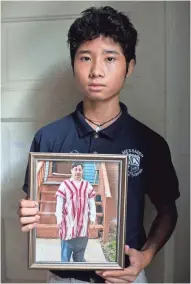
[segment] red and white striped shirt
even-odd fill
[[[75,181],[71,178],[62,182],[58,189],[56,193],[57,199],[57,205],[56,212],[57,220],[61,219],[61,223],[59,225],[59,232],[60,238],[64,240],[68,240],[77,237],[84,237],[88,236],[88,224],[89,220],[95,222],[96,217],[95,196],[96,195],[94,190],[90,183],[82,179],[81,181]],[[61,203],[62,206],[60,206],[60,201]]]

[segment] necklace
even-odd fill
[[[84,118],[92,123],[97,126],[95,130],[97,132],[99,132],[100,131],[102,126],[111,121],[118,117],[122,112],[120,108],[120,111],[116,116],[109,120],[103,123],[99,124],[96,123],[89,119],[83,114]]]

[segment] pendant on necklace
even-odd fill
[[[99,127],[101,126],[97,126],[95,130],[97,132],[99,132],[101,128]]]

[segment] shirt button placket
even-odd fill
[[[93,139],[92,142],[92,147],[90,148],[94,148],[90,150],[90,153],[97,154],[99,153],[96,151],[94,151],[92,150],[96,148],[96,142],[93,142],[94,141],[100,137],[99,134],[100,133],[94,132],[92,135]]]
[[[99,138],[99,134],[97,133],[95,133],[94,136],[95,139]]]

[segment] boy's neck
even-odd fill
[[[83,106],[84,116],[93,121],[99,123],[103,123],[113,118],[119,114],[120,113],[120,109],[119,98],[117,95],[116,97],[109,101],[95,101],[89,100],[85,98],[83,102]]]

